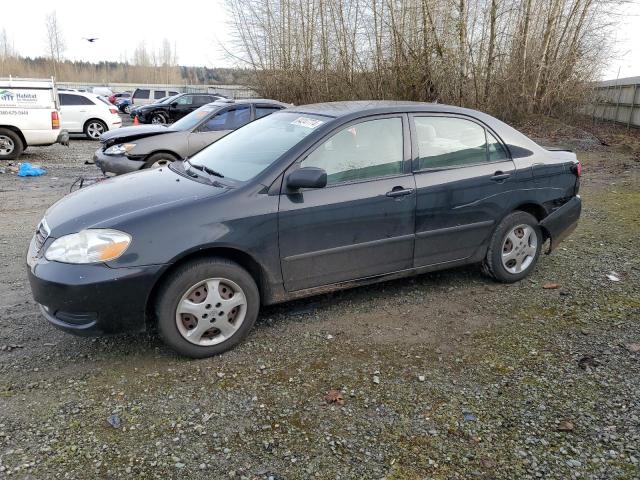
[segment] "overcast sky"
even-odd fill
[[[45,55],[46,34],[44,24],[46,14],[55,8],[66,42],[66,58],[91,61],[108,60],[118,60],[124,55],[130,59],[138,43],[145,40],[148,48],[159,47],[164,36],[176,43],[179,64],[214,67],[229,66],[233,63],[227,58],[220,44],[227,44],[229,40],[225,9],[222,0],[213,0],[184,4],[173,1],[142,2],[117,0],[99,3],[73,0],[53,3],[49,0],[21,0],[4,7],[0,19],[0,29],[5,28],[20,54],[28,56]],[[614,31],[619,41],[617,54],[605,71],[604,79],[616,78],[620,68],[619,77],[640,76],[640,0],[635,0],[624,8],[628,11],[620,17],[620,24]],[[100,37],[95,43],[89,43],[82,37]]]

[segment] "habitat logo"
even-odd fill
[[[7,90],[0,90],[0,100],[10,102],[14,100],[14,94],[11,92]]]

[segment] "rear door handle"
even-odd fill
[[[509,173],[505,173],[501,171],[496,171],[493,176],[490,177],[491,180],[496,181],[503,181],[510,177],[512,175]]]
[[[412,194],[414,190],[415,189],[409,188],[405,188],[397,186],[390,191],[385,194],[387,195],[385,196],[394,198],[395,197],[400,197]]]

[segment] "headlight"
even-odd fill
[[[126,233],[115,230],[107,229],[89,229],[61,237],[55,240],[46,251],[45,256],[46,260],[68,263],[80,264],[104,262],[116,259],[124,253],[131,242],[131,236]]]
[[[112,146],[108,148],[104,151],[104,154],[109,155],[118,155],[125,154],[131,150],[137,145],[135,144],[128,143],[126,144],[120,144]]]

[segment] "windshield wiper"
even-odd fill
[[[224,175],[217,171],[203,165],[192,164],[189,160],[185,160],[189,165],[195,169],[202,171],[212,176],[215,176],[221,178],[225,178]]]

